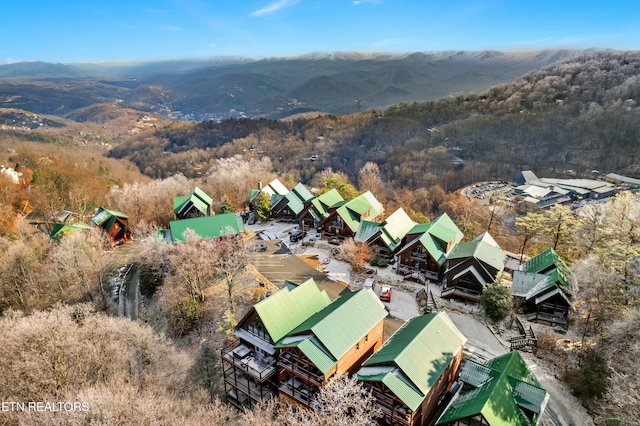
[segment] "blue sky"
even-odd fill
[[[65,63],[94,61],[202,58],[217,56],[248,56],[253,57],[290,56],[311,52],[353,51],[404,52],[452,50],[510,50],[552,48],[588,48],[640,49],[640,1],[544,0],[527,1],[497,0],[225,0],[113,0],[107,1],[36,0],[3,2],[0,20],[0,64],[36,60]]]

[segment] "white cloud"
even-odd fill
[[[266,6],[251,13],[251,16],[260,16],[273,13],[286,7],[296,4],[299,0],[279,0],[269,4]]]
[[[377,4],[382,3],[382,0],[353,0],[352,3],[352,4],[357,5],[368,3],[372,3]]]
[[[210,48],[214,49],[218,47],[216,43],[211,43],[207,46]]]
[[[181,28],[180,28],[176,26],[167,26],[162,28],[165,30],[170,31],[182,31]]]
[[[8,57],[6,57],[5,59],[5,63],[8,64],[12,64],[17,63],[24,62],[27,60],[23,59]]]

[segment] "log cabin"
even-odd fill
[[[299,183],[272,207],[272,218],[282,221],[296,221],[298,216],[304,208],[306,202],[310,200],[313,196],[309,190],[301,183]]]
[[[438,411],[439,406],[457,379],[461,362],[463,349],[466,339],[453,323],[445,312],[438,312],[412,318],[403,325],[380,349],[364,362],[356,376],[372,394],[376,405],[381,411],[382,415],[379,419],[380,425],[421,426],[431,424]]]
[[[519,270],[514,271],[511,293],[518,305],[522,306],[527,314],[527,320],[544,323],[555,326],[568,327],[568,316],[569,310],[573,309],[572,298],[572,290],[575,280],[570,270],[559,256],[553,249],[550,248],[521,265]]]
[[[451,251],[463,238],[463,234],[445,212],[432,222],[428,223],[415,225],[403,239],[400,249],[397,254],[397,272],[404,275],[416,273],[425,279],[434,280],[441,280],[447,256]]]
[[[318,228],[320,222],[329,216],[331,207],[340,202],[345,201],[336,189],[330,189],[332,190],[314,197],[306,201],[302,210],[298,215],[297,218],[300,230],[308,231],[314,228]]]
[[[325,234],[348,238],[349,237],[354,237],[362,220],[374,221],[383,213],[384,209],[382,205],[378,201],[370,191],[367,191],[353,199],[338,202],[329,208],[329,214],[319,222],[318,226],[321,227]]]
[[[449,298],[454,297],[479,302],[485,286],[496,281],[504,268],[506,256],[489,233],[485,232],[471,241],[459,244],[447,255],[445,277],[445,285],[441,297]]]
[[[213,200],[203,191],[196,186],[193,191],[187,196],[177,196],[173,198],[174,213],[177,220],[212,215],[211,207]]]
[[[403,208],[399,208],[382,222],[378,222],[366,220],[362,220],[354,237],[356,241],[367,243],[373,249],[375,256],[380,258],[389,259],[399,250],[401,241],[406,235],[416,224],[407,214]]]
[[[320,291],[312,278],[299,285],[286,286],[272,295],[255,304],[237,325],[234,334],[235,340],[224,348],[221,354],[226,400],[237,408],[252,407],[256,404],[274,397],[278,393],[277,354],[274,345],[301,323],[330,304],[330,299],[325,291]]]
[[[279,397],[295,405],[310,407],[315,395],[338,376],[345,373],[351,374],[356,372],[364,360],[370,356],[382,345],[383,333],[383,320],[388,315],[383,305],[371,289],[361,290],[343,295],[319,312],[309,318],[289,333],[274,346],[279,350],[278,363]]]
[[[460,373],[460,379],[463,384],[459,393],[454,396],[450,403],[436,423],[439,426],[501,426],[505,425],[536,426],[539,422],[549,399],[549,395],[528,368],[518,351],[513,351],[482,364],[471,360],[467,360]]]

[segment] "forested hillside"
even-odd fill
[[[640,172],[640,110],[637,105],[640,95],[640,54],[635,52],[586,53],[577,58],[551,65],[538,72],[529,73],[513,83],[496,86],[483,93],[455,94],[436,101],[423,103],[402,103],[383,110],[371,110],[345,116],[319,114],[316,118],[290,119],[282,122],[242,119],[174,125],[157,130],[152,137],[115,148],[110,154],[117,158],[130,158],[147,174],[153,177],[166,177],[178,171],[195,177],[198,165],[203,166],[215,159],[237,154],[247,158],[269,156],[280,173],[290,172],[303,180],[308,180],[318,171],[328,167],[344,172],[353,178],[367,161],[379,164],[383,179],[396,187],[420,188],[438,183],[449,191],[475,181],[490,178],[507,179],[517,170],[532,169],[547,175],[556,175],[568,170],[589,174],[592,169],[636,175]]]

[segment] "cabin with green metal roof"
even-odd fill
[[[261,192],[267,194],[270,198],[270,207],[273,208],[289,191],[285,186],[280,180],[276,178],[267,185],[263,187],[261,181],[258,182],[258,189],[250,189],[248,195],[247,202],[251,209],[253,209],[256,201],[256,198]]]
[[[251,407],[276,395],[278,391],[276,351],[274,345],[305,320],[331,303],[326,292],[319,289],[312,278],[301,284],[292,283],[257,303],[239,322],[235,330],[236,339],[221,350],[226,400],[238,408]]]
[[[405,236],[416,224],[401,207],[393,213],[380,223],[367,220],[362,220],[354,237],[355,241],[364,242],[373,248],[375,255],[389,260],[400,247],[400,243]]]
[[[454,297],[479,302],[484,288],[488,284],[495,282],[504,269],[506,255],[487,231],[471,241],[459,244],[447,255],[445,277],[445,286],[441,296],[448,298]]]
[[[406,276],[416,274],[424,279],[440,280],[444,271],[447,256],[462,239],[464,235],[445,212],[432,222],[428,223],[415,225],[404,237],[397,255],[398,259],[397,266],[397,272]]]
[[[356,233],[360,225],[360,222],[364,220],[373,221],[381,215],[384,210],[383,206],[378,201],[370,191],[365,192],[352,200],[341,201],[330,207],[328,215],[318,223],[319,227],[322,227],[324,232],[330,235],[334,235],[344,237],[353,237]]]
[[[568,311],[573,309],[572,298],[572,292],[574,281],[571,271],[557,253],[550,248],[521,265],[520,269],[514,272],[511,292],[517,304],[523,307],[527,315],[527,320],[554,325],[558,325],[566,328],[568,324]]]
[[[459,393],[455,395],[451,402],[437,421],[436,425],[447,426],[479,425],[496,426],[537,426],[548,403],[549,395],[528,368],[518,351],[513,351],[484,363],[480,363],[470,360],[466,362],[461,371],[460,376],[463,385]]]
[[[430,424],[436,415],[439,403],[458,378],[463,349],[466,339],[444,311],[412,318],[403,325],[381,348],[365,361],[356,376],[373,395],[376,405],[382,412],[381,423],[408,426],[420,426]]]
[[[128,223],[128,217],[122,212],[114,210],[110,210],[100,207],[90,221],[90,225],[101,227],[107,235],[109,242],[112,246],[120,245],[128,242],[132,240],[132,235]]]
[[[176,196],[173,200],[174,213],[178,220],[198,217],[211,215],[211,206],[213,202],[212,198],[199,188],[195,187],[193,191],[189,195],[183,196]]]
[[[321,222],[329,216],[331,207],[345,201],[336,189],[331,189],[330,191],[311,198],[305,201],[302,211],[298,214],[297,219],[299,225],[299,229],[307,231],[313,228],[317,228]]]
[[[353,373],[357,371],[364,360],[373,354],[382,344],[383,332],[383,321],[387,314],[384,306],[372,290],[364,289],[343,295],[293,329],[274,346],[280,350],[278,362],[280,397],[288,400],[295,404],[299,404],[309,407],[315,395],[335,378],[344,373]]]
[[[300,182],[296,186],[278,201],[272,208],[272,217],[282,221],[295,221],[304,208],[306,202],[314,197],[309,190]]]
[[[162,232],[167,240],[174,243],[185,242],[185,232],[189,230],[193,231],[197,236],[203,239],[216,238],[237,235],[244,232],[244,225],[241,217],[233,213],[227,213],[210,216],[207,216],[171,221],[169,229]]]

